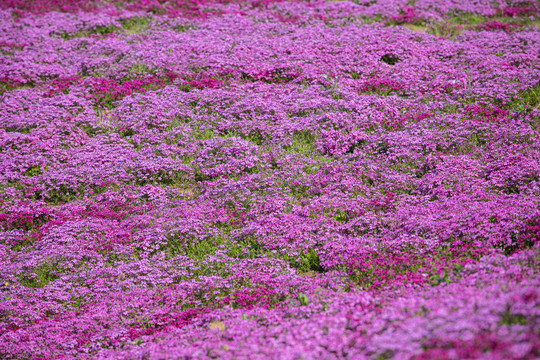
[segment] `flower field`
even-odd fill
[[[358,0],[354,1],[198,0],[181,1],[1,0],[0,5],[0,359],[501,359],[538,359],[540,355],[540,3],[526,0]]]

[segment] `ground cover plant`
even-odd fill
[[[540,357],[540,57],[539,4],[532,0],[373,0],[341,1],[207,0],[176,1],[0,0],[0,359],[532,359]]]

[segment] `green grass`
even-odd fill
[[[24,84],[20,84],[11,86],[4,82],[0,82],[0,95],[8,91],[16,90],[21,89],[26,89],[35,87],[33,82],[29,82]]]
[[[195,29],[195,25],[185,23],[187,24],[182,24],[174,26],[173,29],[174,31],[179,32],[187,32],[192,29]]]
[[[37,165],[36,165],[27,169],[24,173],[25,176],[32,177],[36,176],[41,175],[42,171],[41,170],[41,166]],[[47,171],[48,166],[45,166],[45,168],[43,170]]]
[[[138,34],[150,27],[153,20],[151,17],[131,17],[133,18],[121,19],[120,21],[122,28],[112,25],[102,25],[80,30],[73,33],[62,32],[58,33],[52,33],[51,36],[60,36],[62,39],[67,40],[78,38],[88,37],[94,35],[102,36],[107,34],[124,32],[127,34]]]
[[[540,109],[540,81],[537,84],[528,89],[524,90],[517,94],[517,98],[508,104],[509,108],[514,111],[522,112],[534,109]]]
[[[77,31],[73,33],[62,32],[60,33],[56,33],[56,35],[61,37],[62,39],[67,40],[78,38],[88,37],[92,35],[98,35],[100,36],[116,32],[120,29],[113,25],[100,25],[102,26],[97,26],[87,29]],[[53,35],[55,34],[50,34]]]
[[[19,280],[19,284],[25,287],[34,288],[42,288],[47,285],[51,282],[60,277],[64,270],[58,263],[48,261],[43,263],[37,267],[25,273],[21,273],[17,275]]]
[[[94,184],[79,184],[77,188],[69,187],[64,184],[52,187],[44,192],[37,191],[30,197],[36,200],[43,200],[49,205],[58,205],[84,198],[85,191],[92,190],[94,195],[98,195],[110,190],[118,190],[119,186],[120,185],[111,183],[105,186],[101,186]]]
[[[302,130],[300,131],[294,131],[292,138],[291,145],[283,147],[286,153],[294,153],[304,155],[310,155],[314,153],[316,149],[314,143],[316,138],[311,131],[307,130]]]
[[[512,312],[509,305],[508,305],[506,310],[501,314],[501,318],[499,322],[498,323],[499,326],[505,325],[509,326],[516,325],[527,325],[528,323],[527,319],[523,314],[517,313],[512,313]]]
[[[182,171],[173,170],[175,171],[161,171],[157,173],[152,174],[145,178],[140,177],[136,176],[135,185],[139,186],[143,186],[149,184],[158,184],[164,186],[184,187],[189,184],[190,180],[189,175]]]
[[[259,130],[253,130],[253,131],[246,135],[240,135],[242,138],[255,144],[256,145],[261,145],[265,142],[266,138]]]
[[[538,26],[537,21],[531,20],[527,17],[512,18],[499,16],[493,17],[487,17],[469,13],[456,13],[451,16],[447,17],[443,21],[431,24],[427,23],[423,21],[419,23],[411,24],[401,24],[410,30],[418,32],[424,32],[435,36],[452,38],[462,33],[467,30],[476,30],[480,24],[490,21],[496,21],[501,23],[516,24],[527,26]],[[523,28],[524,27],[519,27],[515,29]]]
[[[148,65],[139,63],[133,65],[128,71],[130,75],[129,78],[135,78],[149,74],[155,74],[155,70],[150,69]]]
[[[24,134],[29,134],[32,130],[37,128],[37,125],[29,125],[29,126],[22,127],[24,126],[18,126],[6,127],[3,129],[7,132],[16,132]]]
[[[145,30],[149,28],[151,23],[153,19],[150,17],[132,17],[127,19],[121,19],[120,22],[124,30],[128,34],[138,34]]]
[[[319,256],[315,250],[311,249],[305,251],[296,256],[290,256],[279,251],[275,252],[268,248],[266,248],[253,238],[249,238],[239,241],[232,240],[227,237],[211,237],[194,242],[187,240],[181,239],[176,235],[170,235],[166,244],[160,246],[159,251],[164,251],[169,259],[178,256],[185,256],[195,260],[204,260],[207,255],[214,255],[220,250],[224,251],[227,256],[236,259],[254,259],[262,257],[280,259],[287,263],[301,273],[312,272],[323,272],[326,270],[321,266]]]

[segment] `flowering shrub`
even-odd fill
[[[534,359],[539,357],[540,155],[540,77],[538,3],[530,1],[363,0],[353,1],[175,1],[12,0],[0,2],[0,289],[0,359],[210,359],[462,359]]]

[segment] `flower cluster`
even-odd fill
[[[539,323],[540,285],[540,82],[538,3],[524,0],[462,0],[254,1],[177,1],[9,0],[0,4],[0,359],[182,359],[192,358],[255,359],[461,359],[466,358],[531,359],[540,357]]]

